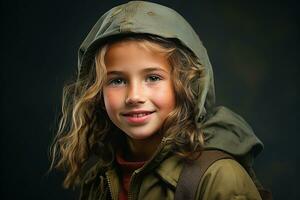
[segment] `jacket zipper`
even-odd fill
[[[133,200],[133,194],[132,190],[136,188],[131,188],[134,186],[132,186],[135,181],[137,175],[144,169],[146,165],[152,161],[154,157],[158,154],[165,145],[165,144],[168,140],[168,138],[164,137],[163,137],[161,142],[159,146],[153,155],[153,157],[146,162],[141,168],[134,171],[131,178],[129,185],[128,198],[128,200]]]
[[[131,186],[134,181],[136,174],[136,172],[134,172],[131,178],[129,186],[128,196],[128,200],[132,200],[133,196],[131,187],[132,189],[132,186]]]
[[[108,175],[106,175],[108,184],[109,191],[111,198],[112,199],[113,199],[112,190],[112,188],[110,180]]]
[[[108,187],[109,193],[111,197],[112,200],[113,198],[111,188],[111,184],[108,176],[106,176],[107,178]]]

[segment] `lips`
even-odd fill
[[[155,111],[134,111],[125,113],[121,114],[124,116],[130,117],[134,117],[136,118],[145,116],[153,113]]]
[[[122,116],[124,116],[127,122],[131,124],[143,124],[150,120],[151,114],[155,112],[156,111],[134,111],[130,112],[122,113]]]

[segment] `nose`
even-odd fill
[[[144,90],[141,84],[141,83],[136,82],[131,84],[130,84],[128,88],[127,95],[125,101],[126,104],[130,105],[143,104],[146,100],[144,94]]]

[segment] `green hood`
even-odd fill
[[[207,139],[206,141],[205,148],[212,149],[220,149],[236,156],[254,155],[255,157],[263,148],[263,144],[254,134],[250,126],[237,114],[224,107],[215,107],[215,95],[213,73],[212,67],[205,48],[196,33],[187,21],[175,11],[167,7],[155,3],[139,1],[131,1],[131,2],[112,8],[101,17],[94,26],[80,47],[78,60],[79,76],[88,72],[91,65],[94,60],[95,50],[104,42],[109,38],[116,35],[132,33],[139,34],[150,34],[159,36],[170,39],[175,39],[180,42],[194,53],[198,57],[200,62],[205,68],[205,75],[197,80],[193,88],[197,88],[198,96],[196,110],[198,114],[195,117],[195,122],[199,128],[203,130]]]

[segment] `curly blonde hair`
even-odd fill
[[[67,171],[63,186],[67,188],[76,185],[80,179],[79,174],[82,169],[92,155],[97,155],[102,161],[108,165],[113,159],[113,154],[112,147],[118,142],[120,142],[120,134],[116,137],[118,130],[110,120],[104,108],[102,93],[102,89],[106,79],[106,69],[104,59],[108,46],[113,43],[122,40],[132,40],[140,42],[140,44],[154,51],[160,51],[166,55],[172,67],[171,74],[175,93],[176,103],[175,109],[169,114],[159,131],[172,141],[175,153],[186,158],[190,157],[197,152],[201,152],[203,140],[201,131],[197,129],[194,119],[197,95],[193,87],[193,83],[201,78],[204,69],[194,54],[177,41],[166,39],[156,36],[145,34],[136,34],[138,35],[125,36],[108,40],[109,42],[101,46],[94,56],[94,61],[87,72],[83,75],[78,76],[77,80],[70,84],[64,87],[62,102],[62,114],[59,124],[57,134],[51,147],[51,154],[52,160],[50,169],[57,168],[62,169]]]

